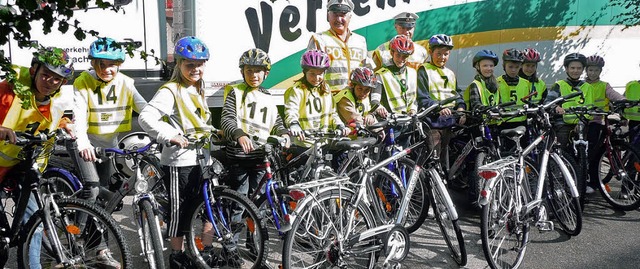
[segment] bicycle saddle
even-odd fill
[[[330,145],[330,149],[335,150],[356,150],[371,146],[377,143],[377,138],[373,137],[367,137],[365,138],[360,138],[356,140],[339,141]]]
[[[518,126],[518,127],[510,129],[505,129],[500,132],[501,137],[502,136],[506,136],[510,138],[517,138],[521,137],[525,134],[526,130],[526,127],[522,126]]]

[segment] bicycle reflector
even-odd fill
[[[495,180],[492,180],[499,176],[499,172],[495,170],[481,170],[477,173],[481,178],[485,179],[484,185],[482,189],[478,198],[478,203],[483,206],[488,204],[490,196],[495,184]]]
[[[296,190],[294,189],[289,191],[289,196],[290,194],[291,198],[297,201],[301,200],[305,197],[305,193],[304,192],[300,190]]]

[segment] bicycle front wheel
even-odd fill
[[[57,262],[61,258],[67,261],[70,265],[69,267],[96,268],[107,262],[105,258],[111,257],[110,264],[117,263],[123,268],[132,268],[132,261],[129,248],[125,241],[121,230],[115,220],[102,209],[85,201],[72,198],[61,198],[55,202],[60,212],[60,216],[51,215],[53,227],[45,231],[43,221],[43,211],[36,212],[24,227],[26,235],[20,243],[17,254],[19,268],[32,268],[36,266],[44,268],[56,268],[63,265]],[[55,249],[55,241],[59,241],[62,252],[59,258]],[[111,255],[105,255],[106,250]]]
[[[560,165],[553,156],[549,158],[547,174],[548,181],[547,186],[547,197],[556,218],[563,230],[567,235],[574,236],[578,235],[581,231],[582,227],[582,212],[579,198],[571,196],[571,187],[567,179],[562,172]],[[569,160],[556,155],[569,170],[571,165],[564,162]]]
[[[510,169],[504,171],[502,177],[493,179],[498,181],[490,194],[488,203],[482,207],[481,224],[481,234],[482,246],[485,258],[491,268],[496,269],[516,268],[520,266],[525,254],[528,241],[529,227],[528,223],[519,220],[518,206],[527,203],[527,195],[523,189],[519,192],[520,196],[516,194],[514,183],[514,171]]]
[[[231,268],[259,268],[263,261],[265,231],[257,214],[258,210],[254,204],[245,196],[231,189],[224,187],[214,187],[208,197],[209,201],[200,200],[188,211],[189,221],[186,244],[190,253],[198,268],[215,268],[227,266]]]
[[[431,194],[429,198],[434,209],[434,214],[439,227],[444,237],[446,243],[451,252],[452,256],[457,263],[462,266],[466,265],[467,259],[466,249],[462,233],[458,223],[457,213],[454,207],[450,196],[437,172],[433,170],[428,173],[430,183],[428,187]]]
[[[164,260],[162,239],[158,217],[155,213],[152,205],[149,200],[141,200],[139,204],[140,209],[139,224],[142,230],[143,240],[143,252],[146,256],[147,261],[150,268],[165,268]]]
[[[596,167],[597,173],[593,176],[598,180],[601,194],[608,203],[616,209],[628,211],[640,208],[640,151],[625,142],[614,141],[610,152],[605,152],[604,147],[599,151]]]
[[[407,208],[407,213],[404,219],[404,226],[409,233],[413,233],[421,227],[427,217],[429,205],[428,192],[424,178],[421,173],[418,178]],[[415,162],[408,158],[402,158],[397,161],[397,164],[395,170],[397,176],[400,178],[404,185],[408,185],[409,181],[413,174],[415,167]]]
[[[352,246],[347,247],[345,253],[340,252],[342,247],[347,245],[352,237],[366,230],[376,227],[376,223],[368,207],[363,203],[359,203],[356,210],[349,204],[354,194],[351,190],[335,188],[316,193],[315,197],[309,197],[304,199],[314,199],[307,202],[303,209],[296,210],[301,213],[295,218],[284,242],[283,259],[283,268],[287,269],[292,268],[374,268],[376,259],[375,250],[376,245],[383,249],[377,241],[381,238],[374,237],[369,240],[359,241]],[[351,232],[347,233],[346,229],[349,224],[353,225]],[[350,218],[354,222],[348,223]]]

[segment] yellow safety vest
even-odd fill
[[[391,42],[387,41],[376,48],[373,53],[373,57],[378,69],[387,66],[394,64],[392,58],[390,51],[390,43]],[[411,67],[417,70],[420,66],[426,62],[428,55],[426,48],[414,42],[414,52],[407,59],[407,66]]]
[[[594,103],[597,107],[606,110],[604,111],[609,111],[609,100],[606,95],[606,82],[600,81],[593,83],[588,83],[592,86],[593,90],[592,94],[594,102]]]
[[[49,133],[57,129],[65,110],[71,106],[66,102],[73,98],[64,98],[60,92],[50,99],[49,109],[50,117],[43,115],[38,109],[35,97],[31,94],[31,106],[27,109],[22,109],[22,99],[15,95],[7,114],[2,122],[1,126],[10,128],[16,132],[24,132],[33,134],[44,133]],[[12,167],[19,163],[23,158],[20,154],[22,147],[12,144],[0,142],[0,167]],[[22,74],[29,74],[27,67],[16,67],[20,72],[17,80],[25,86],[31,86],[31,77]],[[46,147],[43,152],[43,155],[36,162],[42,172],[45,167],[52,148]],[[53,141],[48,145],[52,147]]]
[[[380,75],[386,95],[387,100],[386,100],[390,107],[389,108],[392,112],[401,114],[403,113],[407,113],[411,110],[417,110],[417,73],[415,69],[411,68],[405,68],[405,72],[399,76],[397,76],[384,66],[383,68],[375,72]]]
[[[299,97],[298,121],[300,126],[303,130],[313,129],[311,130],[327,130],[335,125],[332,121],[332,113],[334,113],[334,106],[332,96],[331,94],[321,94],[319,86],[309,90],[302,81],[297,81],[293,86],[286,90],[284,97],[286,104],[294,95]],[[287,114],[284,118],[288,118]]]
[[[429,84],[429,94],[433,100],[441,101],[454,96],[457,94],[455,86],[457,85],[456,77],[452,70],[445,67],[440,68],[430,63],[425,63],[423,65],[428,76]],[[444,106],[447,107],[451,107],[455,106],[455,103],[450,103]]]
[[[85,71],[74,81],[74,88],[88,101],[87,108],[88,106],[87,124],[88,126],[87,133],[94,134],[117,133],[131,130],[131,124],[133,108],[133,91],[126,85],[132,85],[134,80],[119,72],[113,80],[105,84],[93,77],[90,73]]]
[[[368,115],[371,109],[370,101],[369,97],[368,97],[363,100],[357,100],[353,94],[352,89],[350,88],[346,88],[344,89],[333,96],[334,104],[336,104],[340,102],[343,98],[347,98],[350,102],[354,104],[354,105],[361,114],[363,117]],[[343,123],[347,124],[347,122]]]
[[[357,67],[362,67],[367,57],[368,52],[365,37],[352,32],[351,31],[346,43],[344,42],[330,30],[312,36],[308,49],[318,49],[326,52],[329,56],[331,60],[330,66],[325,73],[325,81],[330,85],[331,91],[335,94],[349,85],[349,78],[351,71]]]
[[[540,104],[542,100],[542,98],[547,89],[546,88],[546,84],[543,80],[539,79],[537,82],[533,83],[525,79],[527,85],[528,91],[527,95],[536,90],[537,94],[533,95],[530,99],[531,102],[535,104]]]
[[[251,89],[244,83],[232,85],[236,98],[236,102],[235,106],[237,114],[237,124],[247,135],[257,137],[260,144],[265,144],[275,125],[277,119],[278,113],[277,107],[271,101],[271,97],[269,94],[262,92],[256,88]]]
[[[184,134],[199,137],[209,134],[213,129],[210,123],[211,119],[211,113],[209,109],[202,93],[198,93],[196,87],[184,87],[175,82],[170,82],[161,86],[160,90],[169,90],[173,95],[179,117],[170,119],[169,122],[177,128],[181,129]]]
[[[587,83],[584,83],[579,87],[583,94],[581,96],[575,97],[566,101],[561,105],[565,109],[578,106],[587,106],[593,104],[593,99],[592,92],[593,94],[593,89],[591,85]],[[576,89],[572,87],[565,80],[561,80],[556,82],[560,87],[560,92],[561,96],[563,96],[576,92]],[[568,124],[576,124],[579,120],[575,114],[568,114],[564,113],[563,118],[564,122]],[[592,116],[587,116],[587,119],[592,119]]]
[[[500,95],[498,90],[494,94],[488,90],[484,81],[475,80],[471,83],[474,83],[478,89],[480,95],[480,99],[482,103],[482,105],[487,106],[493,106],[497,105],[500,101]],[[471,84],[465,91],[463,97],[468,108],[471,108],[470,99],[470,92]]]
[[[500,93],[500,97],[501,103],[504,103],[512,101],[516,101],[516,106],[521,107],[524,103],[521,99],[529,94],[529,85],[527,80],[519,77],[519,81],[517,85],[513,86],[508,85],[503,76],[497,77],[498,87],[498,92]],[[526,120],[526,116],[519,116],[505,121],[508,122],[522,122]]]
[[[629,100],[635,101],[640,100],[640,82],[636,81],[631,81],[626,85],[625,90],[624,96]],[[637,107],[628,108],[624,110],[624,117],[630,120],[640,121],[640,107],[636,106]]]

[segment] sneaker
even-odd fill
[[[184,252],[181,252],[177,253],[171,253],[169,257],[169,259],[170,269],[182,269],[191,268],[191,263],[189,257]]]
[[[590,186],[587,186],[586,189],[586,194],[592,194],[596,191]]]
[[[113,269],[119,269],[121,268],[121,264],[112,257],[111,252],[109,249],[105,249],[98,251],[96,258],[96,264],[98,268]]]

